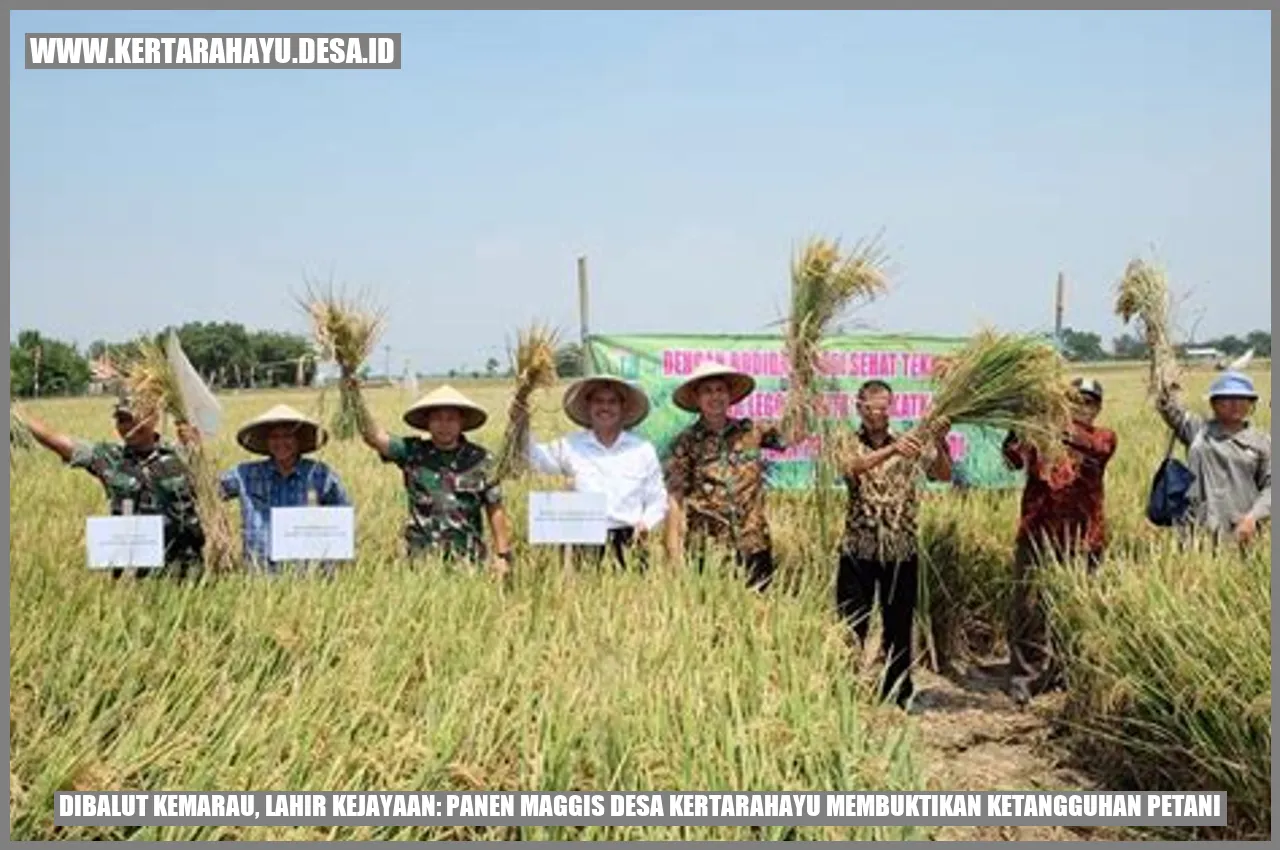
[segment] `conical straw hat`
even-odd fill
[[[567,388],[563,397],[563,407],[566,414],[572,421],[584,428],[591,428],[588,398],[589,392],[597,387],[607,387],[617,390],[623,398],[622,427],[628,429],[635,427],[647,417],[650,407],[649,399],[639,388],[619,378],[601,375],[582,378],[576,381]]]
[[[463,420],[462,431],[471,431],[482,427],[489,417],[485,410],[448,384],[444,385],[424,395],[404,413],[404,421],[413,428],[427,432],[427,417],[431,410],[443,408],[457,408],[462,414]]]
[[[713,361],[704,361],[695,370],[673,393],[673,402],[682,409],[694,413],[699,412],[697,400],[697,386],[702,381],[711,378],[723,379],[729,387],[731,405],[736,404],[751,394],[755,387],[755,380],[749,375]]]
[[[245,424],[237,433],[237,442],[249,452],[262,455],[269,455],[268,442],[268,435],[273,428],[280,425],[294,426],[298,441],[299,453],[304,454],[315,451],[327,443],[327,434],[324,428],[316,421],[287,405],[278,405]]]

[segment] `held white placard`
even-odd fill
[[[606,543],[608,530],[605,494],[601,493],[558,492],[529,492],[529,543],[534,544],[573,544],[602,545]]]
[[[86,543],[89,569],[155,568],[164,566],[164,541],[163,518],[158,515],[128,515],[120,516],[88,517],[86,528]]]
[[[350,506],[320,507],[271,508],[270,558],[274,562],[309,560],[345,561],[354,560],[355,539],[354,530],[354,508]]]

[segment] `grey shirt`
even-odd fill
[[[1216,534],[1229,533],[1241,518],[1250,513],[1259,522],[1270,519],[1271,499],[1271,436],[1248,423],[1235,434],[1228,434],[1216,420],[1208,420],[1188,410],[1171,391],[1160,393],[1157,403],[1158,412],[1187,449],[1187,465],[1195,477],[1190,494],[1190,518],[1192,523]]]

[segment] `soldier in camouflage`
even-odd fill
[[[468,440],[463,433],[480,428],[488,418],[484,410],[447,385],[424,396],[404,414],[404,421],[413,428],[430,432],[430,440],[417,437],[393,437],[374,421],[361,399],[361,430],[364,441],[385,461],[401,468],[408,501],[409,519],[404,532],[410,556],[439,555],[446,560],[478,564],[490,559],[494,572],[505,576],[511,567],[510,530],[499,486],[493,477],[493,458],[486,449]],[[484,517],[488,516],[495,550],[491,556],[484,540]],[[358,389],[354,381],[347,386]]]
[[[677,406],[700,417],[675,438],[666,466],[666,485],[671,501],[667,538],[668,554],[675,560],[685,548],[702,564],[708,544],[723,545],[748,572],[748,583],[762,591],[770,585],[775,571],[769,525],[766,514],[766,464],[764,449],[782,450],[785,446],[778,430],[747,419],[730,418],[727,411],[754,391],[753,377],[710,361],[701,365],[672,395]],[[687,531],[687,539],[682,547],[681,531]]]
[[[101,482],[109,500],[111,515],[160,515],[164,518],[165,568],[161,571],[181,578],[199,572],[204,535],[196,509],[194,485],[186,459],[172,446],[162,440],[156,429],[158,414],[135,410],[128,400],[120,400],[114,410],[115,427],[124,443],[106,442],[90,443],[59,433],[37,418],[28,414],[23,417],[33,437],[42,445],[59,455],[70,467],[83,469]],[[139,579],[156,571],[139,568],[136,572]],[[118,579],[125,573],[124,569],[114,569],[111,574]]]

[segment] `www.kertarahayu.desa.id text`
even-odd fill
[[[271,67],[328,65],[398,67],[399,38],[383,35],[353,35],[313,36],[291,35],[254,36],[182,36],[176,35],[98,36],[34,36],[28,35],[28,67],[105,66],[221,66],[242,65]]]

